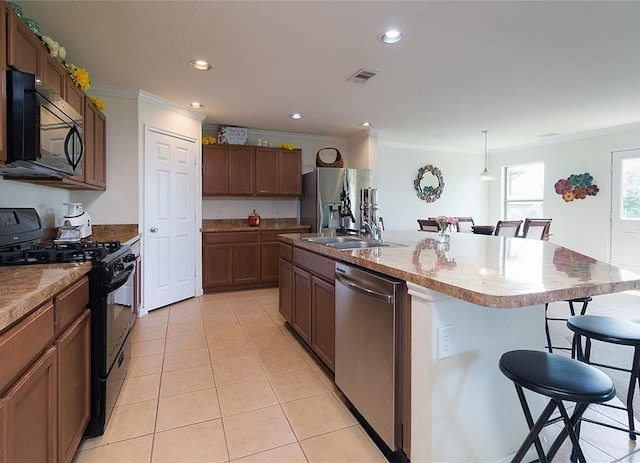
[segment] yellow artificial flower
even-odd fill
[[[279,147],[287,150],[293,150],[295,149],[295,145],[294,144],[281,142]]]
[[[72,64],[67,64],[66,67],[69,74],[72,79],[76,85],[82,90],[86,90],[90,88],[90,77],[88,72],[86,69],[76,66]]]
[[[100,99],[92,96],[93,97],[89,97],[91,102],[95,105],[98,110],[103,111],[104,111],[105,107],[105,106],[104,102]]]
[[[216,138],[212,136],[205,136],[207,137],[203,137],[202,142],[203,145],[212,145],[216,143]]]

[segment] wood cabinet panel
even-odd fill
[[[70,76],[67,75],[65,81],[66,88],[65,99],[79,114],[83,115],[84,107],[84,102],[85,96],[83,90],[77,87],[73,81]]]
[[[50,301],[38,309],[0,335],[0,393],[8,387],[20,374],[24,372],[33,361],[53,343],[54,333],[54,306]]]
[[[279,255],[280,257],[289,260],[287,261],[292,261],[293,257],[293,246],[286,243],[279,242]]]
[[[92,185],[103,191],[106,187],[106,119],[103,113],[92,104],[89,98],[84,98],[84,135],[85,149],[83,171],[84,183]]]
[[[287,322],[292,323],[293,286],[293,265],[289,262],[281,258],[279,261],[279,312],[284,317]]]
[[[18,462],[57,462],[56,436],[57,420],[57,361],[56,348],[51,346],[36,362],[9,390],[2,399],[2,411],[3,445],[0,449],[2,456],[0,460],[7,463]]]
[[[54,297],[55,317],[55,321],[56,327],[55,332],[57,336],[74,320],[80,315],[88,305],[89,299],[89,285],[88,278],[84,277],[79,281],[69,287],[59,294]]]
[[[300,248],[294,247],[293,250],[293,263],[298,266],[303,267],[324,278],[330,281],[333,281],[335,276],[335,261],[331,259]]]
[[[66,84],[67,72],[60,62],[47,53],[44,65],[43,82],[47,87],[51,89],[59,96],[64,99],[66,94]]]
[[[278,151],[278,193],[282,195],[302,195],[302,167],[301,150],[295,150],[291,151],[282,149]]]
[[[226,146],[218,145],[211,145],[203,147],[203,194],[208,195],[224,194],[228,193],[228,151]]]
[[[232,281],[235,283],[255,283],[259,281],[260,277],[260,249],[258,243],[254,244],[234,244],[232,248]]]
[[[12,68],[20,71],[34,74],[41,79],[43,78],[43,71],[48,53],[45,46],[31,31],[22,20],[8,8],[7,35],[7,65]]]
[[[90,416],[90,354],[91,350],[90,341],[90,311],[86,310],[62,335],[57,341],[58,363],[58,436],[57,445],[59,462],[71,462],[82,437]]]
[[[243,146],[238,146],[230,145],[228,148],[229,155],[228,166],[228,193],[231,195],[253,195],[255,190],[254,186],[255,180],[255,152],[253,147]]]
[[[320,358],[332,372],[334,371],[335,353],[335,285],[314,276],[312,279],[312,303],[311,307],[312,313],[312,326],[311,348]]]
[[[204,244],[217,244],[228,243],[232,244],[241,243],[257,243],[259,240],[259,232],[205,232]]]
[[[279,258],[279,242],[262,242],[261,245],[260,266],[261,270],[260,279],[263,282],[278,282],[279,268],[278,262]]]
[[[0,90],[0,166],[4,165],[7,159],[6,142],[6,91]],[[5,57],[7,56],[7,35],[6,31],[7,25],[8,6],[3,2],[0,6],[0,56]],[[0,89],[7,89],[6,88],[6,59],[0,59]]]
[[[258,147],[256,150],[256,194],[261,195],[279,195],[278,184],[278,154],[276,149],[272,148],[262,148]]]
[[[203,246],[203,288],[232,284],[232,245],[228,244],[218,244],[216,245],[207,245]]]
[[[311,286],[312,274],[296,266],[293,266],[293,297],[292,320],[292,326],[304,341],[309,345],[311,344],[311,303],[312,299],[311,292]]]

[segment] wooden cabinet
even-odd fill
[[[335,262],[331,259],[285,243],[281,243],[279,265],[280,270],[279,309],[280,313],[329,370],[333,372],[335,363],[335,281],[334,274]]]
[[[205,292],[224,291],[262,287],[277,286],[280,274],[278,261],[280,244],[278,238],[279,234],[295,233],[301,230],[264,230],[232,232],[204,232],[203,237],[203,288]]]
[[[283,195],[289,196],[301,195],[301,150],[287,150],[276,148],[262,148],[256,148],[256,195],[276,196]]]
[[[255,164],[254,148],[242,145],[212,145],[203,147],[203,195],[210,195],[246,196],[254,194]]]
[[[0,440],[0,463],[19,462],[70,462],[75,454],[89,418],[90,382],[90,312],[87,307],[88,301],[88,279],[85,276],[0,334]]]
[[[245,196],[301,196],[301,150],[285,150],[277,148],[256,147],[243,145],[208,145],[203,147],[203,195]]]
[[[2,398],[2,410],[3,446],[0,447],[2,454],[0,461],[4,463],[21,462],[53,462],[57,461],[57,366],[56,347],[51,347],[29,368]]]
[[[312,273],[294,265],[293,270],[293,296],[292,319],[291,325],[304,341],[309,345],[311,344],[312,294]]]
[[[82,437],[90,416],[90,310],[85,310],[83,314],[61,335],[56,344],[58,355],[58,395],[57,399],[58,407],[58,434],[57,445],[59,462],[71,462]]]
[[[83,169],[84,179],[84,183],[94,186],[99,190],[106,190],[106,119],[102,112],[95,107],[89,98],[84,98],[84,165]]]
[[[47,54],[45,61],[43,75],[43,83],[63,99],[65,98],[66,94],[67,81],[68,75],[63,65],[49,54]]]
[[[68,74],[65,80],[65,99],[70,106],[76,110],[79,114],[83,115],[85,94],[80,88],[79,89]]]
[[[203,287],[205,291],[225,289],[239,289],[248,284],[258,283],[260,276],[259,253],[259,239],[258,232],[217,233],[209,232],[203,235]]]
[[[321,359],[331,371],[334,371],[335,351],[335,285],[315,276],[312,278],[311,305],[311,348]]]
[[[6,142],[6,91],[3,89],[6,89],[6,59],[0,59],[0,90],[0,117],[0,167],[4,165],[7,159]],[[6,32],[8,11],[8,6],[4,2],[0,4],[0,56],[6,57],[7,47],[7,36]]]
[[[7,65],[12,68],[20,71],[35,74],[39,79],[44,79],[44,71],[46,59],[48,52],[45,46],[38,38],[16,14],[8,8],[7,23]]]

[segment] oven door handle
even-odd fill
[[[128,280],[130,276],[135,270],[135,264],[131,264],[127,266],[123,272],[119,274],[117,278],[110,283],[107,287],[107,292],[110,293],[115,291],[124,285]]]

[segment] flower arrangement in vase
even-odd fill
[[[441,242],[449,242],[450,238],[449,232],[452,226],[456,224],[459,220],[455,217],[441,216],[437,216],[436,220],[439,226],[438,239]]]

